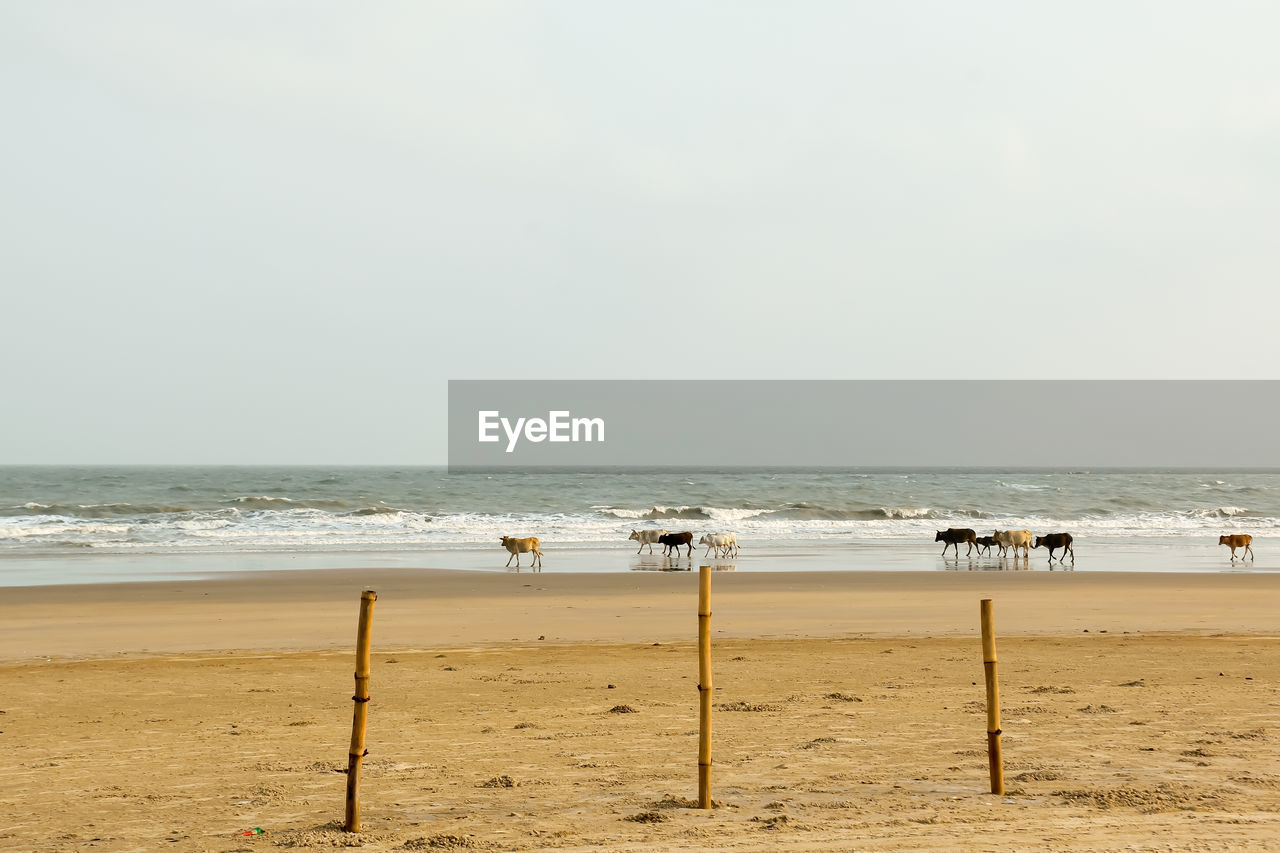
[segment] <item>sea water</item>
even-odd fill
[[[735,532],[744,548],[731,567],[743,570],[995,570],[1049,568],[1047,553],[1040,549],[1028,563],[981,558],[942,559],[935,530],[967,526],[986,536],[996,529],[1029,529],[1035,534],[1069,531],[1075,538],[1076,570],[1261,571],[1280,567],[1268,554],[1280,534],[1280,470],[882,469],[621,470],[587,473],[454,473],[432,467],[53,467],[0,467],[0,585],[122,580],[287,568],[389,566],[505,570],[499,536],[538,536],[548,570],[601,571],[688,568],[705,552],[699,549],[683,563],[636,557],[630,530],[661,526],[672,531]],[[1216,538],[1223,533],[1251,533],[1258,558],[1233,563]]]

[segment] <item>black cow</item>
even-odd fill
[[[1073,538],[1070,533],[1058,533],[1042,536],[1035,537],[1034,548],[1047,547],[1050,553],[1049,562],[1053,561],[1053,551],[1058,548],[1064,548],[1064,553],[1059,562],[1065,561],[1066,554],[1070,552],[1072,561],[1074,564]]]
[[[688,546],[688,552],[687,556],[691,556],[692,546],[692,533],[688,531],[677,533],[667,533],[659,536],[658,542],[664,546],[664,554],[669,551],[678,555],[678,549],[682,546]]]
[[[958,559],[958,543],[963,542],[968,544],[967,556],[971,553],[976,542],[976,532],[972,529],[964,529],[950,528],[945,531],[938,531],[934,542],[941,541],[945,543],[942,555],[945,555],[947,548],[955,546]]]
[[[981,555],[985,551],[988,555],[992,546],[997,544],[995,539],[991,536],[976,537],[976,544]]]

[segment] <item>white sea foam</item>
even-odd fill
[[[736,522],[773,514],[774,510],[762,509],[740,509],[713,507],[700,507],[699,509],[708,516],[711,520],[721,522]]]
[[[0,520],[0,540],[12,540],[38,538],[46,538],[55,536],[110,537],[124,535],[130,532],[132,525],[121,523],[98,523],[81,519],[65,519],[54,516],[36,516],[24,518]]]
[[[215,529],[225,527],[231,524],[231,520],[223,518],[224,519],[201,519],[179,520],[174,522],[174,526],[180,530],[189,531],[197,531]]]

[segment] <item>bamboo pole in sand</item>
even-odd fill
[[[989,766],[991,794],[1003,795],[1005,791],[1001,750],[1000,710],[997,670],[997,660],[993,619],[992,599],[983,599],[980,603],[981,625],[987,704],[987,723]]]
[[[713,691],[711,667],[710,618],[711,566],[700,566],[698,623],[699,631],[698,645],[699,651],[699,680],[700,720],[698,763],[699,778],[698,807],[704,809],[712,809],[711,786],[711,720]]]
[[[344,831],[360,832],[359,790],[363,757],[366,753],[365,738],[369,700],[371,616],[377,596],[374,590],[364,590],[361,595],[357,640],[353,723],[348,762]]]

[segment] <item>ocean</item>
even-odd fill
[[[0,586],[201,577],[220,572],[332,567],[393,566],[505,571],[506,554],[497,542],[501,535],[540,537],[547,571],[624,571],[687,568],[702,558],[702,548],[684,562],[636,556],[630,530],[658,526],[701,533],[733,531],[744,546],[739,558],[721,567],[742,570],[992,570],[1049,568],[1042,549],[1028,563],[982,558],[943,559],[933,537],[938,528],[973,527],[981,536],[995,529],[1027,528],[1038,534],[1066,531],[1075,536],[1076,570],[1209,571],[1268,571],[1280,568],[1268,555],[1280,533],[1280,470],[876,469],[631,470],[589,473],[455,474],[433,467],[31,467],[0,467]],[[1255,561],[1231,563],[1216,538],[1225,532],[1254,535]]]

